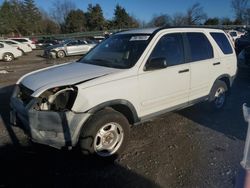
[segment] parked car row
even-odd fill
[[[10,62],[19,57],[30,52],[34,49],[36,49],[36,46],[33,41],[32,41],[28,38],[9,38],[7,39],[0,39],[0,60],[8,62]]]
[[[0,43],[0,60],[7,61],[5,62],[10,62],[14,60],[14,59],[19,57],[22,56],[22,52],[18,47],[14,47],[8,44],[1,42]]]

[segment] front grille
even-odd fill
[[[18,97],[22,100],[25,105],[29,103],[32,98],[31,96],[33,92],[32,90],[28,88],[21,84],[19,86],[20,91],[18,95]]]

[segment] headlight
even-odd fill
[[[35,104],[35,109],[40,110],[62,111],[63,111],[71,109],[74,103],[77,93],[77,88],[70,86],[66,86],[64,87],[58,87],[50,89],[45,92],[40,96],[36,105]]]

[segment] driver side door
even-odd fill
[[[165,68],[147,71],[144,66],[144,71],[139,75],[140,97],[141,101],[140,102],[141,116],[149,116],[157,112],[166,111],[184,104],[188,103],[189,90],[190,82],[190,64],[185,62],[185,58],[183,38],[181,33],[175,33],[171,34],[167,34],[161,37],[155,46],[146,64],[150,62],[151,59],[158,58],[165,58],[167,63],[167,67]]]

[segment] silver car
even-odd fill
[[[81,55],[85,54],[91,50],[96,44],[88,42],[89,41],[83,40],[67,40],[59,44],[48,47],[44,50],[44,52],[43,56],[45,57],[62,58],[66,56],[77,55]]]

